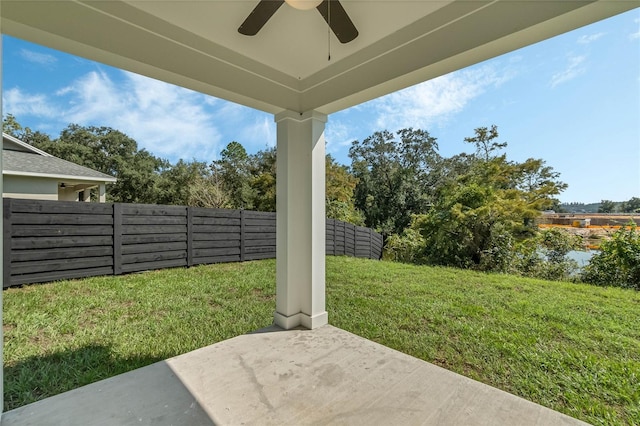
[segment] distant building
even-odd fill
[[[44,151],[38,149],[10,135],[3,133],[3,156],[2,160],[3,176],[3,197],[12,198],[87,202],[91,200],[92,188],[100,202],[105,202],[107,184],[116,182],[116,178],[100,172],[56,157]]]

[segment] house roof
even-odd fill
[[[17,151],[34,153],[39,154],[46,157],[52,157],[52,155],[33,146],[9,134],[3,133],[3,149]]]
[[[2,165],[3,169],[3,175],[15,175],[77,180],[96,182],[115,182],[116,178],[95,170],[61,159],[27,144],[9,135],[3,133],[3,161]]]
[[[301,113],[313,110],[328,114],[436,77],[637,7],[639,1],[579,0],[519,1],[509,0],[410,0],[340,0],[359,32],[359,37],[343,45],[331,32],[317,10],[301,11],[284,4],[254,37],[239,34],[238,29],[260,0],[160,1],[123,0],[101,1],[42,1],[2,0],[0,11],[4,33],[275,114],[288,110]]]

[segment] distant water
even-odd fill
[[[568,258],[575,260],[578,264],[580,268],[586,266],[589,262],[592,256],[598,252],[597,250],[592,250],[588,251],[570,251],[567,255]]]

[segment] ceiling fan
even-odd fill
[[[261,0],[238,29],[239,33],[249,36],[256,35],[260,30],[282,5],[285,2],[296,9],[305,10],[316,8],[325,20],[340,42],[344,44],[354,40],[358,35],[358,31],[343,7],[338,0]]]

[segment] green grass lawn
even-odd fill
[[[327,257],[327,301],[330,324],[594,424],[640,424],[640,292],[470,272],[444,268],[423,267],[342,257]],[[4,291],[5,373],[5,410],[269,325],[275,308],[275,260],[235,264],[222,264],[29,286]]]

